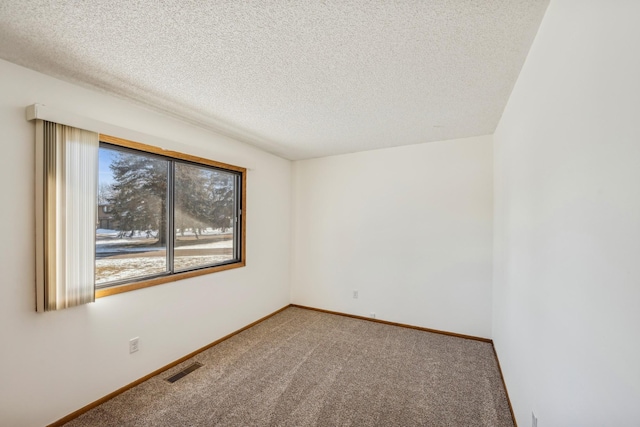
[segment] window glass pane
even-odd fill
[[[237,259],[235,216],[236,201],[235,174],[216,169],[179,162],[175,162],[175,206],[174,229],[175,236],[174,271],[191,269],[223,263]]]
[[[148,276],[167,272],[167,199],[168,161],[158,157],[109,148],[101,146],[99,151],[98,212],[96,235],[96,285]]]

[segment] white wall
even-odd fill
[[[381,319],[483,337],[491,337],[492,223],[492,138],[488,136],[423,144],[294,162],[292,280],[292,303],[365,316],[373,312]],[[359,290],[359,299],[352,299],[352,291]]]
[[[532,409],[537,414],[539,426],[640,426],[640,24],[640,1],[590,1],[552,1],[495,135],[495,267],[493,335],[519,425],[530,426]]]
[[[291,162],[112,97],[83,89],[0,60],[0,123],[2,151],[0,158],[0,185],[2,197],[0,224],[3,239],[0,248],[1,289],[0,316],[0,424],[8,426],[42,426],[54,421],[107,394],[289,303],[289,273]],[[25,121],[25,107],[34,103],[42,103],[131,129],[117,136],[242,166],[248,167],[247,212],[247,267],[240,268],[100,299],[94,304],[43,314],[35,314],[34,256],[34,124]],[[128,339],[140,336],[140,352],[128,354]]]

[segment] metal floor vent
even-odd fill
[[[167,382],[173,383],[179,380],[197,369],[203,366],[201,363],[195,362],[176,374],[166,379]]]

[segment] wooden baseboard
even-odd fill
[[[517,427],[517,423],[515,415],[510,399],[506,384],[500,364],[497,352],[495,348],[495,344],[493,343],[492,342],[492,347],[500,375],[501,379],[505,392],[506,397],[508,404],[514,427]]]
[[[206,350],[263,321],[281,312],[289,307],[288,305],[278,310],[243,327],[221,338],[174,361],[129,384],[124,386],[117,390],[95,401],[48,425],[48,427],[59,427],[78,417],[88,411],[104,403],[122,393],[171,368]]]
[[[418,330],[461,338],[474,340],[493,344],[491,339],[468,335],[445,331],[433,329],[400,323],[362,316],[333,311],[311,307],[294,304],[289,305],[291,306],[311,310],[358,319],[395,326]]]

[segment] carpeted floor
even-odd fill
[[[513,426],[504,390],[491,344],[291,307],[282,312],[97,407],[68,423],[65,427],[98,426],[343,426]],[[164,380],[195,362],[201,362],[204,366],[172,384]]]

